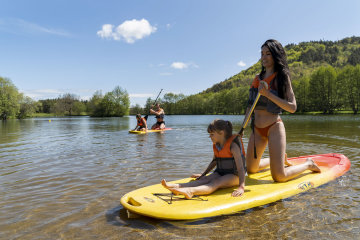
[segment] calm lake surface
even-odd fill
[[[124,194],[137,188],[159,183],[162,178],[173,180],[187,177],[192,173],[201,173],[212,159],[212,146],[206,130],[209,123],[214,119],[219,118],[233,121],[235,131],[239,129],[244,116],[166,116],[167,126],[175,129],[162,134],[132,135],[127,131],[135,126],[135,117],[113,118],[102,119],[85,117],[73,118],[41,118],[0,122],[0,239],[311,239],[360,239],[360,116],[310,116],[282,115],[287,132],[287,153],[289,157],[304,155],[335,152],[345,154],[351,161],[351,170],[343,176],[325,185],[294,197],[232,215],[209,218],[193,221],[164,221],[144,217],[128,220],[126,212],[119,201]],[[250,132],[247,128],[244,140],[245,146]],[[150,125],[154,122],[154,118],[149,116]]]

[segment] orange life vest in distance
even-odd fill
[[[137,120],[137,126],[144,127],[145,127],[144,121],[145,123],[146,121],[144,117],[143,117],[139,120]]]
[[[233,154],[231,152],[231,145],[235,138],[239,136],[236,134],[234,134],[226,141],[222,149],[220,150],[218,150],[217,146],[216,148],[216,144],[213,144],[213,148],[214,154],[216,158],[233,158]],[[243,146],[238,146],[242,149],[242,153],[245,157],[244,147],[241,139],[240,137],[241,145]]]

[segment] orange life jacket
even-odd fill
[[[215,144],[213,144],[213,148],[214,154],[216,158],[233,158],[233,154],[231,152],[231,145],[232,143],[238,135],[236,134],[234,134],[226,141],[222,149],[220,150],[219,151]],[[245,157],[245,153],[243,143],[240,137],[240,141],[242,146],[238,146],[241,148],[242,152],[242,153]]]
[[[218,149],[214,143],[213,145],[213,149],[217,166],[215,172],[219,173],[222,176],[226,174],[233,174],[238,175],[237,168],[233,154],[231,152],[231,145],[232,143],[238,135],[232,135],[225,143],[222,149],[218,150]],[[239,143],[240,142],[235,141],[235,143],[237,143],[241,149],[241,154],[243,159],[245,160],[245,154],[243,144],[241,139],[240,137],[241,147]],[[243,162],[243,166],[245,170],[246,169],[245,162]]]
[[[142,119],[137,120],[137,126],[143,127],[146,125],[143,123],[146,123],[146,121],[144,117],[140,118]]]

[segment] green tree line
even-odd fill
[[[44,113],[59,116],[72,116],[87,115],[95,117],[114,117],[128,115],[129,113],[130,100],[127,91],[118,86],[114,88],[114,90],[103,95],[100,91],[96,91],[90,100],[82,100],[74,94],[68,93],[62,95],[55,99],[49,99],[36,101],[20,93],[10,79],[0,77],[0,118],[4,120],[11,118],[16,118],[20,119],[34,116],[37,113]]]
[[[337,41],[320,41],[302,42],[298,44],[289,44],[285,46],[294,90],[298,105],[297,112],[301,113],[312,112],[319,112],[331,114],[341,110],[351,111],[355,114],[359,113],[360,91],[360,37],[350,37]],[[96,91],[89,101],[81,100],[76,95],[68,93],[53,99],[35,101],[19,92],[9,79],[0,77],[0,118],[5,119],[10,117],[22,118],[29,117],[36,113],[48,113],[58,115],[87,115],[101,117],[121,116],[139,113],[147,114],[153,101],[150,97],[144,106],[136,105],[129,109],[130,102],[127,91],[119,87],[115,87],[114,90],[103,95],[101,91]],[[261,69],[260,60],[257,63],[235,75],[216,84],[200,93],[188,96],[182,94],[166,93],[160,101],[167,114],[243,114],[247,106],[248,92],[251,83],[256,75]]]
[[[39,105],[39,103],[26,96],[19,92],[15,85],[12,83],[10,79],[0,77],[0,118],[5,120],[10,117],[22,118],[26,118],[33,112],[35,112]]]

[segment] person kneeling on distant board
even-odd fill
[[[132,131],[147,131],[147,122],[145,118],[140,116],[142,115],[141,114],[137,114],[136,116],[137,122],[137,124],[134,130]]]
[[[236,197],[244,195],[245,181],[245,159],[243,149],[243,145],[239,141],[238,135],[232,135],[232,125],[230,121],[220,120],[214,120],[208,127],[208,132],[213,143],[213,147],[214,155],[213,160],[203,174],[194,174],[190,177],[196,178],[197,180],[179,184],[169,183],[164,179],[161,182],[162,185],[176,195],[182,194],[188,199],[192,198],[195,195],[208,195],[221,188],[226,188],[238,186],[233,192],[231,196]],[[205,175],[215,168],[216,168],[214,172],[208,175]]]
[[[165,129],[165,120],[164,122],[165,113],[163,109],[161,108],[159,103],[157,103],[156,106],[156,110],[153,110],[151,107],[150,112],[151,114],[155,114],[156,115],[155,117],[157,120],[157,122],[153,125],[151,129],[154,130],[161,130]],[[153,105],[152,107],[154,107]]]

